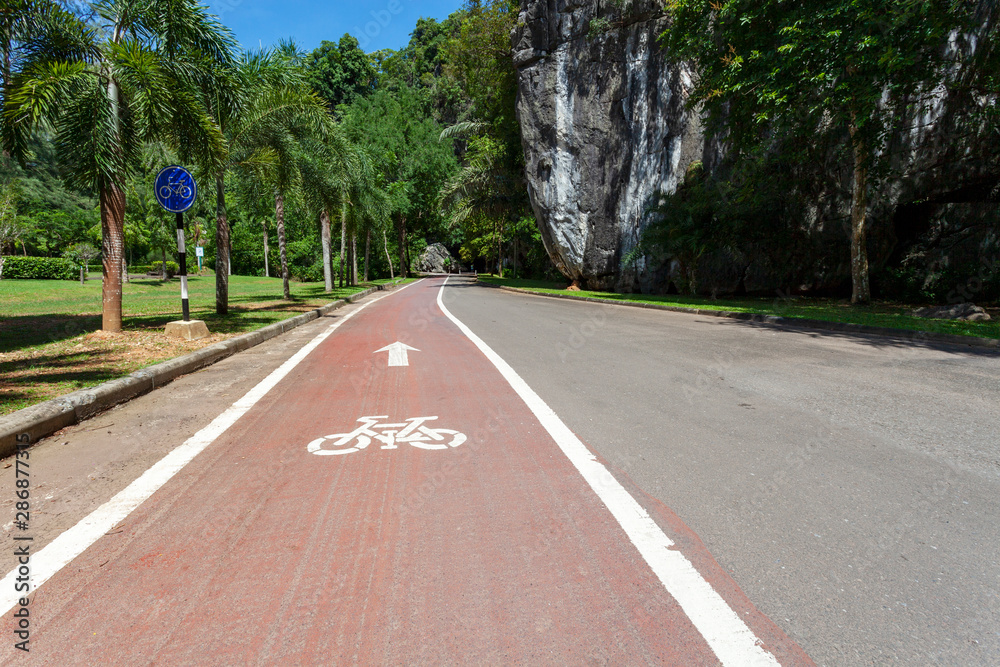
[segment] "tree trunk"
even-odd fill
[[[112,183],[102,188],[99,194],[100,203],[102,234],[103,272],[102,303],[102,329],[107,332],[117,333],[122,331],[122,274],[124,239],[124,224],[126,200],[125,193]]]
[[[324,273],[325,291],[330,293],[333,289],[332,261],[331,254],[332,250],[331,245],[331,221],[328,210],[324,209],[321,213],[320,217]]]
[[[356,233],[352,231],[351,238],[351,248],[350,252],[351,256],[351,286],[358,286],[358,270],[357,247],[357,240]]]
[[[266,220],[262,222],[263,232],[264,253],[265,269],[265,277],[270,277],[269,270],[269,241],[268,234],[266,226]]]
[[[10,86],[11,82],[10,80],[12,67],[11,53],[12,39],[5,39],[3,45],[3,70],[2,74],[3,78],[4,99],[8,99],[7,90]],[[2,155],[4,166],[7,166],[10,155],[5,145],[2,151]]]
[[[278,192],[275,198],[276,219],[278,238],[283,286],[283,293],[285,301],[291,299],[289,280],[289,274],[287,260],[287,255],[284,220],[284,198],[282,193]]]
[[[344,287],[345,261],[346,227],[346,219],[347,215],[346,210],[346,204],[342,204],[341,209],[341,223],[340,246],[340,250],[339,259],[340,263],[339,272],[339,286],[341,289]]]
[[[352,267],[354,263],[354,257],[353,234],[346,245],[346,260],[345,264],[346,278],[346,284],[352,287],[355,283],[355,276]]]
[[[220,171],[216,177],[217,218],[216,231],[216,246],[217,250],[216,263],[216,312],[220,315],[228,315],[230,251],[230,232],[226,204],[224,172]]]
[[[867,151],[864,140],[860,137],[857,126],[852,122],[850,128],[855,162],[854,171],[853,196],[851,214],[851,248],[852,304],[865,304],[871,301],[870,278],[867,245]]]
[[[391,257],[388,247],[387,238],[387,234],[383,228],[383,233],[384,247],[385,253],[388,263],[390,270],[390,276],[391,280],[395,280],[393,263]]]
[[[364,277],[363,282],[368,284],[369,278],[370,254],[371,238],[371,229],[369,228],[366,232],[364,266]]]
[[[497,226],[497,273],[498,277],[503,278],[503,263],[502,250],[503,228],[502,224],[498,223]]]
[[[83,266],[81,264],[80,271],[80,282],[81,286],[85,286],[85,270]]]
[[[399,246],[400,262],[401,266],[400,271],[400,276],[405,279],[408,275],[408,266],[406,260],[406,243],[405,220],[405,216],[401,215],[397,223],[397,229],[399,240]]]
[[[166,268],[167,259],[166,250],[161,248],[162,261],[161,268],[161,278],[164,283],[168,280],[167,266]]]

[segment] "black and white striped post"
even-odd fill
[[[165,167],[157,176],[153,187],[158,201],[163,208],[176,215],[177,244],[179,264],[178,274],[181,280],[182,320],[168,323],[166,327],[166,336],[181,338],[188,340],[197,340],[208,337],[210,333],[204,321],[191,319],[190,308],[186,245],[183,214],[192,208],[197,197],[197,183],[189,171],[179,166]]]
[[[179,261],[179,270],[178,274],[181,280],[182,310],[184,322],[190,322],[189,290],[188,287],[188,276],[186,262],[186,243],[183,217],[183,213],[176,213],[176,219]]]

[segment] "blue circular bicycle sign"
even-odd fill
[[[156,178],[154,187],[156,199],[163,208],[172,213],[182,213],[190,209],[195,202],[197,195],[197,185],[191,173],[181,166],[170,166],[163,169]]]

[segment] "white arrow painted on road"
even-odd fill
[[[400,342],[399,341],[374,352],[377,354],[383,352],[389,352],[389,356],[388,367],[401,367],[409,365],[408,358],[408,351],[421,351]]]

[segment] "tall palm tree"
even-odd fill
[[[339,131],[325,104],[308,86],[301,68],[301,55],[292,43],[284,43],[279,48],[252,62],[244,76],[250,76],[260,83],[251,88],[229,130],[230,165],[245,180],[256,181],[249,188],[269,187],[272,191],[280,255],[284,299],[291,299],[285,233],[285,210],[288,197],[301,195],[304,184],[308,183],[310,190],[321,189],[319,197],[333,198],[319,173],[348,172],[353,164],[350,147]],[[317,154],[328,162],[324,168],[316,166]]]
[[[30,60],[33,55],[44,50],[50,51],[57,48],[60,42],[64,42],[60,35],[65,32],[78,33],[85,29],[73,15],[63,10],[58,3],[48,0],[6,0],[0,7],[0,84],[5,94],[12,81],[12,76],[19,71],[26,60]]]
[[[368,281],[371,240],[373,233],[380,232],[384,235],[392,208],[391,198],[380,175],[373,167],[371,157],[365,154],[365,161],[370,166],[366,169],[358,172],[351,184],[344,202],[344,210],[342,236],[349,230],[351,240],[350,283],[354,285],[358,283],[357,270],[357,240],[360,234],[365,240],[364,280]]]
[[[301,68],[291,66],[283,48],[246,53],[239,62],[205,77],[202,83],[207,108],[225,136],[230,151],[227,162],[210,167],[214,174],[216,201],[216,244],[217,248],[216,295],[217,314],[226,314],[228,310],[228,268],[230,260],[230,234],[226,196],[226,172],[234,170],[252,178],[261,176],[261,165],[252,162],[263,155],[257,152],[266,143],[264,137],[275,128],[286,128],[298,122],[300,114],[317,121],[316,99],[309,94]]]
[[[221,131],[211,118],[202,98],[197,74],[208,64],[227,66],[233,61],[234,41],[231,34],[195,0],[103,0],[94,5],[104,25],[103,31],[82,28],[61,33],[67,44],[63,50],[34,52],[10,88],[4,111],[7,147],[23,160],[30,134],[45,122],[55,128],[57,147],[71,183],[98,191],[100,201],[104,271],[102,329],[118,333],[122,327],[122,295],[121,280],[124,243],[125,183],[136,171],[144,141],[161,139],[175,147],[182,158],[205,164],[224,160],[225,144]]]

